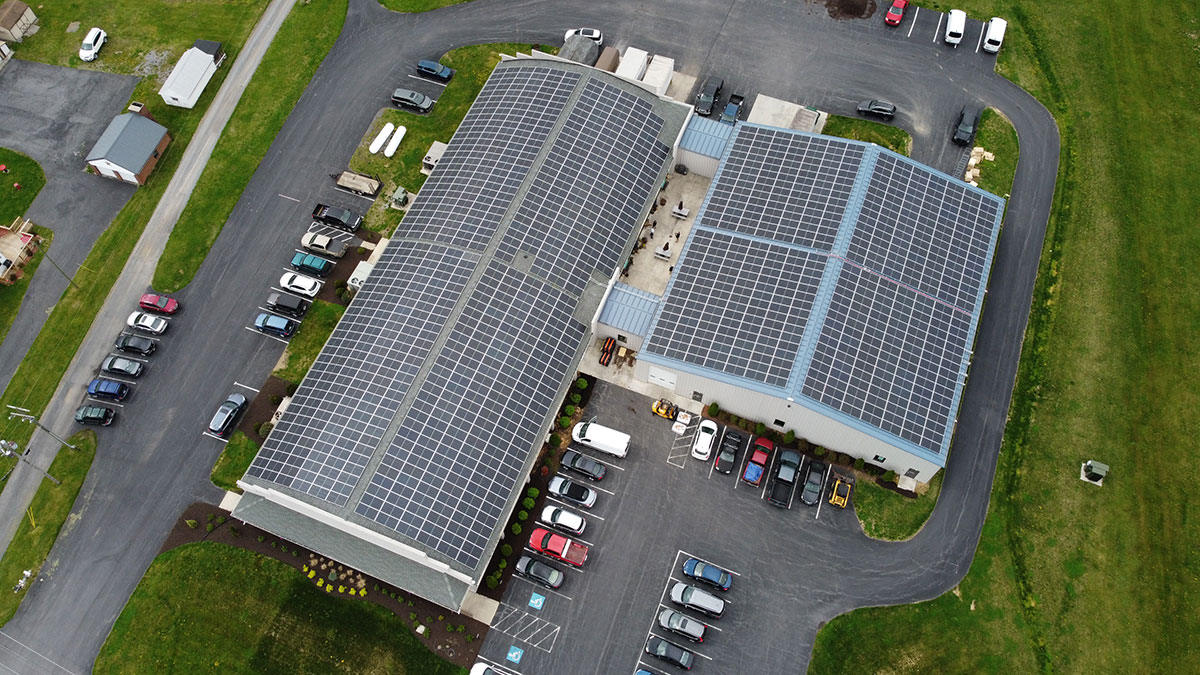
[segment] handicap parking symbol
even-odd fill
[[[543,608],[546,597],[538,593],[534,592],[531,595],[528,605],[532,608],[538,610]]]
[[[508,651],[506,659],[512,663],[519,664],[523,655],[523,649],[515,646],[511,646]]]

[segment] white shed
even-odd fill
[[[168,105],[186,108],[193,108],[210,80],[225,58],[221,43],[197,39],[193,46],[184,53],[159,91],[160,95]]]
[[[5,0],[0,6],[0,40],[4,40],[16,42],[21,42],[24,36],[34,31],[37,18],[32,9],[25,3],[20,0]]]

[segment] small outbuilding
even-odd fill
[[[158,93],[168,105],[192,109],[202,94],[205,88],[226,56],[221,43],[205,40],[196,40],[193,46],[183,54]]]
[[[22,42],[25,35],[32,33],[37,21],[36,15],[28,5],[20,0],[5,0],[0,6],[0,40],[16,42]]]
[[[126,112],[114,118],[89,153],[86,160],[87,164],[101,175],[137,185],[143,185],[162,155],[171,139],[167,129],[145,115],[135,112]]]

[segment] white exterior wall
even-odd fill
[[[935,464],[797,403],[689,373],[638,360],[635,366],[635,377],[672,390],[678,395],[696,400],[694,394],[699,392],[705,405],[715,401],[721,408],[739,416],[762,422],[779,431],[792,429],[798,437],[831,450],[853,456],[894,471],[900,477],[911,469],[917,470],[916,481],[928,482],[940,468]],[[785,422],[782,426],[773,424],[776,419]],[[874,460],[875,455],[884,457],[885,461]],[[674,387],[669,386],[673,378]]]
[[[677,161],[688,167],[689,171],[704,177],[710,178],[714,177],[720,160],[696,153],[686,149],[680,148],[677,154]]]
[[[116,178],[132,184],[138,184],[135,174],[104,159],[90,161],[90,165],[94,167],[101,175],[112,178]]]

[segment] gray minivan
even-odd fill
[[[711,617],[718,618],[722,615],[725,608],[724,600],[708,592],[697,587],[678,582],[672,587],[670,594],[671,601],[676,604],[694,610]]]

